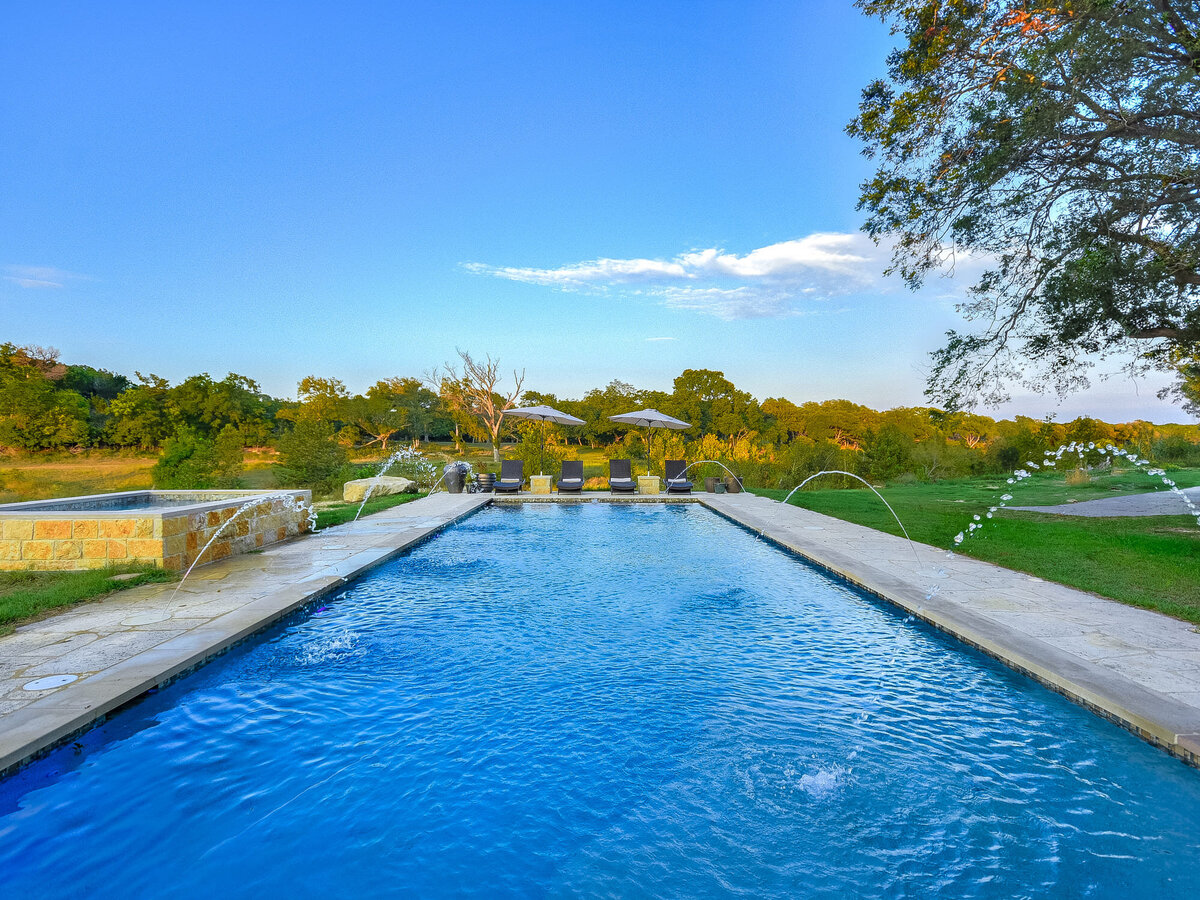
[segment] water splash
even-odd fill
[[[1108,459],[1123,459],[1150,476],[1159,478],[1164,486],[1180,498],[1190,514],[1200,527],[1200,508],[1180,489],[1175,481],[1167,477],[1166,470],[1150,466],[1150,460],[1140,457],[1134,452],[1109,444],[1099,446],[1092,442],[1072,441],[1053,450],[1044,451],[1042,462],[1026,461],[1025,467],[1016,469],[1007,479],[1007,483],[1015,488],[1033,475],[1029,470],[1055,469],[1065,456],[1075,454],[1078,466],[1082,468],[1087,462],[1088,455],[1093,453]],[[983,525],[980,515],[976,514],[966,528],[953,538],[956,547],[982,529]],[[1010,491],[1001,495],[1000,502],[988,508],[985,517],[991,519],[1014,498]]]
[[[295,652],[294,661],[297,665],[305,666],[324,665],[359,656],[358,638],[353,632],[316,640],[301,647]]]
[[[837,792],[845,783],[848,770],[837,764],[819,768],[814,771],[803,773],[796,784],[800,789],[816,800],[825,800]]]
[[[421,476],[432,480],[435,470],[433,464],[417,451],[410,447],[402,447],[391,455],[382,465],[368,486],[353,521],[357,521],[371,495],[387,472],[396,464],[403,462],[409,464],[409,471],[417,476],[418,484],[422,480]]]

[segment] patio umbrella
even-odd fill
[[[542,470],[544,463],[544,452],[545,422],[568,425],[585,425],[586,421],[547,406],[541,405],[532,407],[512,409],[506,411],[505,415],[542,422],[541,433],[539,468],[539,474],[544,474]]]
[[[690,424],[652,409],[647,409],[608,417],[610,420],[624,424],[647,428],[647,475],[649,475],[650,447],[650,429],[659,427],[677,430],[689,428]]]

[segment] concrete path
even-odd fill
[[[1186,623],[946,552],[748,494],[696,494],[681,501],[699,503],[810,559],[1121,724],[1185,760],[1200,766],[1200,632]],[[147,585],[22,627],[0,640],[0,776],[93,723],[145,691],[200,664],[267,625],[491,501],[491,495],[438,494],[274,548],[197,569],[175,595],[175,585]],[[652,502],[667,498],[585,493],[575,501]],[[54,676],[73,677],[65,684],[38,682]]]
[[[141,586],[16,629],[14,633],[0,638],[0,775],[166,680],[201,663],[308,602],[338,588],[363,571],[387,559],[488,502],[489,495],[437,494],[258,553],[240,556],[195,569],[176,593],[176,584]],[[76,676],[64,685],[54,687],[53,676]]]
[[[1200,631],[1193,625],[980,561],[921,544],[913,546],[903,539],[748,494],[702,496],[710,508],[893,602],[905,610],[1122,725],[1194,765],[1200,765]]]
[[[1092,517],[1125,517],[1187,515],[1192,514],[1182,499],[1172,491],[1164,489],[1155,492],[1103,498],[1075,503],[1046,506],[1017,506],[1012,509],[1071,516]],[[1200,487],[1181,490],[1195,505],[1200,506]]]

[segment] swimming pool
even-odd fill
[[[0,785],[0,892],[13,896],[526,896],[535,895],[1088,897],[1193,896],[1200,885],[1200,774],[1047,690],[819,572],[699,507],[582,505],[487,508],[353,585],[328,606],[293,620],[148,699]]]

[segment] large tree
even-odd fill
[[[437,393],[425,386],[420,378],[398,376],[381,380],[368,390],[368,397],[388,396],[394,410],[404,413],[404,430],[411,438],[429,440],[432,432],[444,433],[452,427],[445,406]]]
[[[670,413],[692,423],[689,435],[713,433],[726,438],[750,431],[761,430],[764,422],[761,408],[750,394],[740,390],[719,371],[686,369],[674,379]]]
[[[181,414],[174,401],[168,380],[154,374],[144,375],[137,371],[138,383],[122,391],[108,406],[108,421],[105,436],[108,441],[119,446],[147,449],[160,446],[184,424]]]
[[[367,441],[367,446],[379,442],[382,450],[386,452],[391,438],[409,425],[408,411],[399,404],[390,381],[382,380],[371,387],[365,396],[356,396],[346,401],[343,416],[371,440]]]
[[[204,437],[213,439],[227,426],[232,426],[263,441],[270,432],[270,425],[280,404],[262,392],[257,382],[246,376],[230,372],[221,381],[215,381],[207,372],[189,377],[171,390],[171,397],[185,424]]]
[[[52,348],[21,347],[5,342],[0,345],[0,449],[8,448],[28,450],[55,449],[86,442],[89,436],[89,405],[86,399],[75,391],[59,387],[68,368],[58,361],[58,351]]]
[[[1003,397],[1012,382],[1067,391],[1087,384],[1083,372],[1099,358],[1117,356],[1137,371],[1193,356],[1200,347],[1200,7],[1190,0],[1034,0],[857,0],[860,8],[891,23],[900,43],[888,59],[888,76],[865,88],[859,116],[847,127],[880,165],[861,193],[870,235],[894,239],[893,268],[915,287],[932,271],[949,268],[966,253],[986,267],[960,310],[980,327],[971,333],[952,332],[933,360],[928,393],[952,405]]]
[[[502,424],[506,412],[515,406],[517,399],[521,394],[525,373],[513,371],[513,390],[503,394],[500,389],[501,376],[499,368],[499,360],[487,355],[481,360],[476,360],[467,351],[457,350],[462,366],[446,362],[442,379],[443,397],[454,409],[468,413],[476,418],[489,438],[493,449],[493,461],[499,462],[499,449]]]

